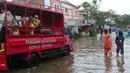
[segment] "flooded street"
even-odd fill
[[[70,54],[72,55],[61,57],[56,58],[49,60],[47,60],[41,63],[39,67],[36,69],[29,70],[27,69],[18,69],[10,70],[7,72],[0,72],[1,73],[129,73],[130,71],[130,54],[129,56],[130,50],[130,38],[126,38],[125,41],[124,52],[125,50],[124,58],[120,57],[116,57],[116,52],[115,54],[116,46],[114,42],[115,36],[114,34],[113,36],[114,32],[112,35],[113,46],[112,51],[113,49],[113,56],[111,57],[104,57],[103,48],[103,37],[102,39],[99,35],[96,37],[89,37],[81,38],[78,40],[76,40],[74,46],[75,46],[75,50]]]

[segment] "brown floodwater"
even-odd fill
[[[80,38],[80,39],[75,41],[74,45],[75,49],[74,50],[71,54],[72,55],[67,56],[59,57],[43,61],[42,62],[38,68],[29,70],[30,69],[22,69],[20,68],[16,69],[12,69],[6,72],[0,72],[1,73],[130,73],[130,54],[129,56],[130,50],[130,38],[126,38],[125,41],[124,46],[124,50],[125,52],[124,57],[118,56],[120,57],[116,57],[116,52],[115,54],[116,47],[114,42],[115,36],[115,35],[113,32],[111,35],[113,43],[112,52],[113,50],[113,55],[112,57],[106,56],[108,57],[104,57],[103,48],[103,38],[98,35],[96,36],[98,37],[86,37]]]

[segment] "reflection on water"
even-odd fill
[[[112,65],[111,57],[107,56],[105,56],[104,59],[104,63],[106,68],[106,72],[107,72],[111,71]]]
[[[123,65],[125,64],[124,61],[124,57],[119,58],[121,57],[117,57],[117,66],[119,69],[118,68],[119,72],[123,73],[125,70]]]
[[[10,70],[7,72],[0,72],[1,73],[130,73],[130,54],[129,56],[130,50],[130,43],[128,41],[130,41],[130,38],[126,39],[127,41],[125,41],[124,50],[125,51],[124,58],[120,57],[115,57],[116,55],[116,49],[114,41],[115,37],[112,33],[113,48],[112,46],[113,55],[112,57],[106,56],[104,58],[103,49],[103,37],[100,37],[99,35],[96,37],[89,37],[81,38],[78,40],[76,40],[74,44],[75,48],[74,52],[72,52],[70,56],[67,56],[55,58],[48,60],[44,60],[40,65],[38,68],[30,70],[26,69],[18,69]]]
[[[74,59],[73,55],[71,55],[69,56],[59,57],[47,60],[44,60],[44,62],[40,64],[40,66],[38,68],[29,70],[30,69],[16,69],[10,70],[6,72],[0,72],[1,73],[72,73],[73,71],[72,65],[74,64]]]

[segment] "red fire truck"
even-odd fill
[[[27,62],[29,67],[38,66],[41,58],[52,55],[64,53],[68,54],[73,51],[73,41],[67,37],[64,33],[64,20],[63,11],[62,9],[58,9],[48,6],[46,6],[37,2],[34,0],[8,0],[10,1],[4,0],[0,0],[0,41],[1,45],[0,52],[0,70],[8,70],[8,66],[13,62],[11,61],[17,61],[18,59],[23,60]]]

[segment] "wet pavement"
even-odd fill
[[[76,40],[74,44],[75,48],[74,52],[71,53],[71,55],[62,57],[54,58],[50,60],[47,60],[40,64],[40,66],[38,68],[30,70],[26,69],[18,69],[10,70],[7,72],[0,72],[1,73],[130,73],[130,54],[129,56],[130,50],[130,38],[126,38],[125,40],[124,51],[125,51],[124,58],[120,57],[122,56],[117,57],[115,52],[116,48],[114,41],[115,37],[114,33],[111,34],[113,41],[113,48],[112,46],[113,56],[111,57],[104,57],[103,48],[103,38],[98,35],[97,37],[87,37],[81,38],[78,40]]]

